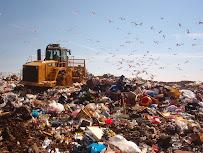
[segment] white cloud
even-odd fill
[[[192,33],[188,34],[188,36],[194,39],[195,38],[203,39],[203,32],[195,32],[197,33]]]
[[[185,38],[189,38],[188,37],[193,39],[197,38],[198,39],[203,39],[203,32],[196,32],[187,34],[186,33],[184,34],[176,33],[178,34],[172,34],[172,36],[174,36],[176,40],[176,41],[180,41]]]

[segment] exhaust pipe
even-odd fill
[[[41,60],[41,49],[38,49],[37,52],[37,60]]]

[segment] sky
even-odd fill
[[[148,79],[167,81],[175,81],[186,80],[203,81],[203,8],[203,0],[106,0],[0,0],[0,72],[20,72],[24,63],[28,61],[36,59],[36,50],[40,48],[44,51],[47,45],[51,43],[59,43],[63,47],[71,49],[72,55],[76,58],[85,58],[87,63],[87,68],[88,72],[98,75],[109,73],[116,75],[124,75],[128,77],[142,77]]]

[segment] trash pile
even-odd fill
[[[58,87],[42,91],[27,89],[18,84],[19,79],[16,75],[0,79],[0,152],[5,153],[10,152],[21,153],[25,152],[32,153],[97,153],[174,153],[203,153],[203,83],[190,81],[174,82],[169,83],[138,79],[129,79],[124,76],[116,77],[112,75],[107,74],[97,77],[93,76],[84,84],[76,83],[71,87]]]

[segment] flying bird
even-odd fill
[[[72,12],[74,15],[79,15],[80,13],[80,11],[78,10],[76,10]]]
[[[153,41],[154,43],[158,45],[159,43],[159,41]]]
[[[117,70],[119,70],[123,68],[124,67],[121,67],[117,68]]]
[[[125,41],[125,43],[131,43],[131,41]]]
[[[128,64],[129,69],[130,68],[134,66],[133,65]]]
[[[120,17],[121,22],[122,21],[123,21],[127,20],[123,17]]]
[[[187,34],[191,33],[190,32],[189,29],[186,30]]]
[[[181,27],[183,25],[180,23],[178,23],[178,26]]]
[[[108,19],[108,22],[110,23],[114,22],[110,19]]]
[[[133,22],[130,22],[136,26],[140,25],[139,24],[135,22],[131,21]]]
[[[183,43],[176,43],[177,48],[179,46],[181,46],[185,44]]]
[[[91,15],[95,16],[96,14],[96,12],[95,11],[91,11]]]

